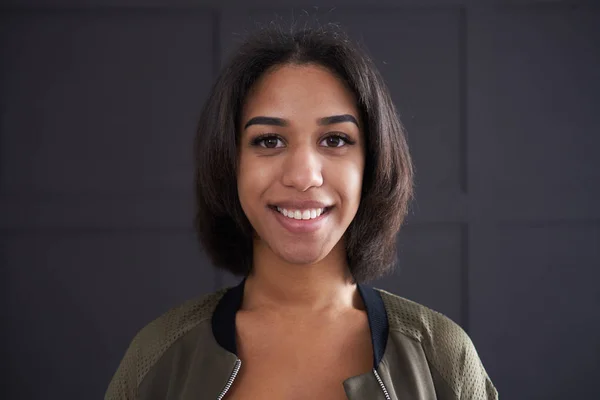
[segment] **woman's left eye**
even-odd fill
[[[325,143],[326,148],[327,147],[341,147],[347,144],[349,144],[349,140],[343,136],[339,135],[331,135],[323,139],[321,143]]]

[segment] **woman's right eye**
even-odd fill
[[[251,142],[255,146],[259,146],[265,148],[276,148],[283,147],[283,142],[277,136],[269,135],[264,135],[256,138]]]

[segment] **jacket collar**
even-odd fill
[[[246,278],[244,278],[238,285],[229,289],[223,296],[217,305],[212,317],[212,331],[215,339],[220,346],[229,352],[237,356],[236,333],[236,327],[235,323],[237,311],[241,308]],[[358,284],[357,287],[365,306],[368,318],[371,335],[374,359],[374,363],[373,368],[377,368],[383,357],[387,344],[389,327],[386,310],[380,292],[369,286]]]

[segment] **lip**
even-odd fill
[[[316,231],[321,228],[321,227],[329,216],[332,207],[330,207],[318,217],[314,219],[303,220],[301,219],[299,220],[286,217],[278,211],[273,207],[268,207],[274,214],[279,223],[287,230],[292,233],[298,234],[299,233],[311,233]],[[326,208],[324,207],[315,207],[318,208]]]

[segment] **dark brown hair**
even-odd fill
[[[214,264],[237,275],[247,275],[252,267],[252,228],[241,207],[237,191],[237,163],[240,114],[246,97],[254,82],[272,67],[283,64],[317,64],[327,68],[343,80],[356,96],[364,125],[366,155],[361,200],[357,213],[346,232],[346,248],[350,271],[356,282],[365,282],[379,277],[392,270],[396,259],[396,236],[406,215],[413,192],[413,169],[404,131],[386,86],[378,70],[365,51],[353,43],[336,24],[327,24],[312,28],[283,30],[279,25],[272,24],[250,35],[221,71],[202,110],[195,141],[197,213],[195,219],[195,226],[201,243]]]

